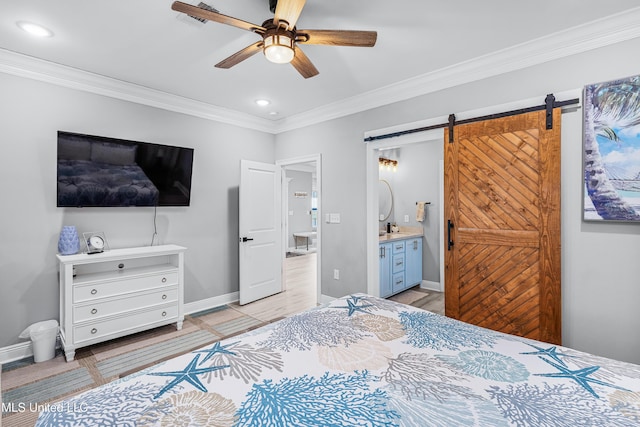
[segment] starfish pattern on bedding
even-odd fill
[[[372,304],[368,304],[359,306],[357,305],[359,301],[359,300],[352,296],[351,299],[346,300],[347,304],[347,306],[338,306],[334,308],[344,308],[349,310],[348,315],[350,318],[355,312],[359,311],[367,314],[371,314],[369,312],[365,310],[366,308],[374,306]]]
[[[227,348],[234,344],[225,345],[227,346],[222,346],[219,341],[214,343],[214,344],[211,348],[207,349],[194,351],[196,353],[206,353],[206,357],[199,363],[202,364],[208,360],[216,354],[225,354],[235,356],[235,353],[226,349]]]
[[[175,378],[162,388],[154,397],[154,399],[158,399],[163,394],[183,381],[188,382],[202,392],[207,392],[206,388],[197,377],[198,375],[230,367],[230,365],[215,366],[204,368],[197,368],[200,355],[198,353],[182,371],[158,372],[152,372],[148,375],[163,376],[173,376]]]
[[[593,366],[576,370],[569,369],[566,365],[555,363],[549,360],[544,360],[549,364],[560,371],[556,373],[540,374],[533,374],[537,376],[556,378],[567,378],[576,381],[581,386],[591,393],[594,397],[599,398],[599,396],[593,389],[589,383],[591,383],[626,391],[630,391],[618,386],[593,378],[588,377],[598,370],[601,366]]]
[[[538,351],[529,352],[525,352],[519,353],[525,355],[535,355],[544,360],[545,356],[561,364],[567,366],[561,358],[562,357],[568,357],[570,358],[575,356],[562,353],[563,352],[558,352],[557,347],[553,346],[545,349],[546,348],[539,347],[533,344],[527,343],[529,345],[535,348]]]

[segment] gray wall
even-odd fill
[[[276,158],[287,158],[322,152],[323,211],[342,213],[342,222],[338,224],[324,224],[322,254],[322,293],[337,297],[349,292],[365,292],[366,284],[365,154],[364,132],[447,115],[539,96],[541,105],[546,94],[581,88],[586,84],[633,75],[640,72],[640,59],[628,53],[640,50],[640,38],[631,41],[471,83],[346,117],[279,134],[276,145]],[[581,220],[582,176],[582,117],[580,110],[563,115],[562,130],[562,275],[563,343],[574,348],[640,364],[640,315],[636,305],[640,299],[640,262],[640,225],[586,223]],[[336,268],[341,269],[341,281],[333,280],[331,272]]]
[[[439,190],[440,182],[439,163],[443,158],[443,147],[441,143],[435,142],[421,142],[405,145],[395,149],[382,151],[381,156],[397,160],[399,164],[396,172],[384,170],[379,171],[379,178],[387,180],[391,185],[394,197],[394,208],[390,222],[396,222],[398,226],[420,227],[423,231],[423,280],[434,282],[440,282],[440,238],[439,234],[440,220],[440,211]],[[419,201],[431,202],[426,208],[425,220],[421,222],[416,221],[416,204]],[[409,222],[404,221],[406,214],[409,218]]]
[[[161,207],[156,211],[160,243],[174,243],[188,247],[185,257],[185,302],[192,302],[238,291],[238,195],[240,158],[274,163],[274,136],[100,96],[0,73],[0,105],[2,154],[0,164],[1,197],[0,222],[2,241],[0,245],[0,348],[19,342],[18,335],[26,326],[37,321],[58,318],[57,239],[63,225],[75,225],[79,231],[104,231],[111,248],[150,245],[153,231],[154,208],[56,208],[56,131],[62,130],[194,148],[191,206],[182,208]]]
[[[13,345],[22,329],[32,322],[58,317],[58,295],[55,258],[57,237],[62,225],[76,225],[80,231],[104,231],[112,248],[150,244],[153,212],[145,209],[59,209],[55,207],[55,134],[58,129],[101,135],[195,147],[192,207],[158,209],[159,240],[187,246],[185,300],[190,302],[237,291],[237,229],[238,167],[240,158],[267,162],[322,153],[322,213],[341,213],[340,224],[322,224],[322,294],[336,297],[367,290],[366,241],[366,185],[364,132],[532,97],[544,98],[545,94],[580,88],[586,84],[637,74],[640,69],[640,58],[628,53],[640,50],[640,39],[615,45],[356,114],[273,136],[7,75],[0,74],[1,114],[0,140],[5,153],[0,161],[0,179],[3,184],[1,220],[0,270],[2,296],[0,304],[0,346]],[[581,111],[563,115],[562,146],[562,260],[564,345],[640,364],[640,317],[638,313],[640,265],[640,225],[582,223],[581,218],[582,179],[581,174]],[[334,280],[332,270],[340,269],[340,280]]]

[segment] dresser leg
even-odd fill
[[[66,361],[69,362],[73,361],[75,356],[75,350],[65,350],[65,353]]]
[[[176,321],[176,328],[177,330],[181,330],[183,325],[183,319]]]

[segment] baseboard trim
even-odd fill
[[[0,365],[33,356],[33,350],[32,345],[30,341],[27,341],[0,348]]]
[[[191,314],[215,308],[232,303],[239,301],[239,292],[231,292],[233,293],[226,294],[219,296],[188,303],[185,303],[183,307],[184,314]]]
[[[420,285],[421,290],[422,289],[429,290],[437,292],[443,292],[441,283],[440,282],[436,282],[423,280]]]

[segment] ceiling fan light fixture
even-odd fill
[[[270,34],[265,36],[263,40],[264,46],[263,52],[265,56],[269,61],[274,63],[283,64],[291,62],[294,57],[293,38],[286,35],[274,34]]]

